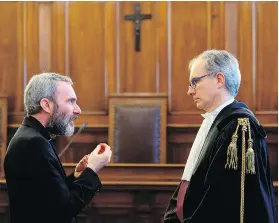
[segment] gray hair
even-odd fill
[[[238,60],[230,53],[224,50],[217,50],[211,49],[213,50],[209,50],[205,51],[190,61],[189,66],[190,71],[193,65],[193,64],[198,58],[202,58],[205,62],[205,68],[207,73],[211,73],[215,75],[219,72],[223,73],[225,77],[225,84],[226,88],[233,97],[235,97],[238,93],[240,85],[241,79],[241,73],[240,73]]]
[[[57,83],[59,81],[63,81],[70,84],[70,85],[74,85],[73,84],[72,80],[68,77],[57,73],[42,73],[40,74],[34,75],[30,80],[25,89],[24,94],[24,104],[27,114],[30,115],[38,113],[41,109],[40,103],[41,99],[46,98],[52,101],[55,101],[56,97],[56,93]]]

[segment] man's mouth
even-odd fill
[[[77,118],[77,116],[73,116],[69,121],[70,124],[73,125],[74,125],[74,122]]]

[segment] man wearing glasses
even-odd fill
[[[190,73],[188,95],[192,96],[197,108],[205,111],[204,119],[192,146],[180,183],[172,196],[164,217],[164,222],[169,223],[183,222],[198,223],[208,222],[221,223],[250,223],[258,222],[273,223],[277,221],[275,206],[273,186],[270,173],[266,144],[266,135],[261,125],[245,104],[234,100],[240,87],[241,75],[237,59],[227,51],[207,50],[192,60],[189,65]]]

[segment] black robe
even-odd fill
[[[192,176],[185,196],[183,209],[184,217],[184,222],[197,223],[209,222],[220,223],[236,223],[240,222],[241,167],[242,133],[240,128],[238,132],[237,152],[238,158],[238,170],[226,169],[225,166],[227,159],[227,150],[232,138],[233,134],[236,130],[238,118],[248,118],[251,126],[251,135],[254,142],[253,147],[255,155],[255,167],[256,175],[246,174],[245,177],[244,218],[244,223],[272,223],[277,222],[273,184],[271,178],[266,143],[266,135],[262,127],[245,104],[236,101],[225,107],[218,115],[214,121],[206,138]],[[179,188],[181,184],[179,184],[172,197],[164,216],[164,223],[173,223],[180,222],[176,214],[177,196]],[[246,141],[248,138],[248,131],[246,134]]]

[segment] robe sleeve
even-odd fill
[[[180,223],[180,221],[177,216],[176,212],[177,200],[178,192],[181,185],[181,183],[180,183],[174,192],[170,200],[167,208],[164,215],[164,223]]]
[[[44,207],[48,212],[48,216],[45,216],[45,221],[52,222],[56,219],[55,222],[70,222],[71,219],[79,214],[82,210],[92,199],[98,192],[102,186],[102,185],[98,176],[93,170],[86,168],[80,176],[80,177],[70,182],[72,179],[68,178],[66,182],[61,175],[58,168],[58,161],[48,152],[49,148],[49,144],[43,138],[33,138],[30,142],[29,148],[36,152],[36,156],[34,155],[28,164],[32,167],[33,171],[30,171],[28,177],[35,180],[30,186],[30,190],[36,191],[40,190],[40,197],[38,198],[41,203],[44,202]],[[40,205],[39,201],[36,205]]]
[[[74,171],[69,175],[67,177],[67,184],[70,185],[76,178],[74,176]]]

